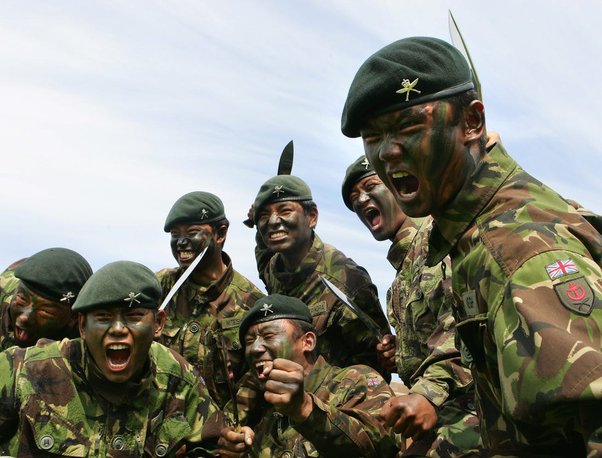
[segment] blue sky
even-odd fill
[[[418,34],[448,39],[447,11],[451,8],[466,39],[482,83],[488,128],[499,132],[509,153],[530,173],[567,197],[602,213],[600,172],[602,160],[599,131],[602,120],[602,41],[600,37],[601,2],[580,1],[578,7],[567,1],[294,1],[4,1],[0,5],[0,148],[2,152],[0,209],[2,213],[0,267],[50,246],[66,246],[83,254],[95,269],[120,258],[142,262],[154,270],[175,265],[162,224],[173,202],[185,192],[204,189],[222,197],[231,225],[226,247],[237,269],[258,284],[253,256],[254,232],[241,224],[260,185],[275,173],[279,154],[288,140],[295,139],[294,173],[308,181],[321,213],[317,230],[324,241],[333,244],[370,271],[382,298],[395,273],[385,259],[388,243],[377,243],[342,202],[339,190],[346,166],[362,153],[361,140],[346,139],[340,132],[340,116],[350,82],[360,64],[377,49],[397,39]]]

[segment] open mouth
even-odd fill
[[[16,340],[17,340],[21,342],[26,342],[30,339],[30,335],[27,331],[20,327],[15,325],[14,328],[14,333]]]
[[[269,240],[272,241],[278,241],[283,239],[286,238],[287,234],[285,231],[277,231],[269,233]]]
[[[273,362],[264,360],[265,361],[259,361],[255,363],[255,368],[257,376],[257,377],[260,381],[264,381],[268,379],[267,378],[273,367]]]
[[[417,178],[413,175],[406,172],[396,172],[391,175],[392,182],[400,197],[405,200],[408,200],[414,197],[418,190],[419,186],[419,182]]]
[[[371,208],[366,209],[363,213],[364,218],[368,224],[370,228],[374,228],[381,224],[381,214],[379,210],[373,207],[369,207]]]
[[[178,254],[178,258],[180,262],[185,262],[190,261],[194,258],[195,254],[193,251],[179,251]]]
[[[106,349],[106,357],[109,369],[112,371],[122,371],[127,367],[130,360],[131,350],[129,346],[124,344],[109,344]]]

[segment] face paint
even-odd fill
[[[406,218],[405,214],[400,209],[393,195],[377,175],[370,175],[362,179],[355,184],[352,189],[349,197],[354,211],[360,220],[370,231],[375,239],[380,241],[389,239],[393,240],[397,232],[402,225]]]
[[[80,331],[92,358],[101,372],[108,381],[115,383],[124,383],[140,376],[147,360],[150,346],[157,331],[161,316],[148,308],[133,308],[111,307],[91,311],[80,317]]]
[[[39,338],[46,338],[57,340],[67,337],[72,337],[75,321],[70,304],[50,301],[32,292],[21,282],[17,288],[10,303],[9,312],[15,339],[20,347],[34,346]]]
[[[205,224],[201,225],[195,225],[177,224],[172,227],[170,231],[171,237],[170,244],[173,256],[177,261],[180,267],[184,268],[191,264],[198,254],[204,249],[207,244],[212,242],[214,233],[213,228],[209,225]]]
[[[272,367],[272,361],[277,358],[282,358],[297,362],[301,364],[304,357],[300,343],[301,337],[295,337],[296,329],[294,325],[288,320],[281,319],[262,323],[258,323],[250,327],[245,336],[245,356],[247,363],[256,379],[263,385],[267,379]]]
[[[389,188],[402,209],[407,215],[415,217],[440,214],[461,188],[474,168],[470,155],[463,141],[461,116],[454,116],[453,108],[449,102],[443,101],[430,102],[372,118],[362,130],[362,137],[366,154],[383,183]]]
[[[290,253],[297,253],[310,243],[312,236],[312,227],[315,223],[312,216],[306,213],[302,205],[297,202],[291,201],[279,202],[265,205],[258,214],[257,226],[262,238],[268,249],[275,252]]]

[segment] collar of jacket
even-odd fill
[[[186,289],[185,288],[186,299],[190,302],[197,301],[195,302],[204,303],[211,302],[217,298],[231,282],[234,274],[232,263],[230,257],[224,252],[222,252],[222,259],[226,267],[226,269],[221,277],[205,287],[195,284],[189,277],[185,283]],[[184,269],[180,269],[179,276]]]
[[[294,286],[303,281],[313,272],[322,260],[324,244],[314,231],[312,246],[297,268],[292,271],[286,271],[282,262],[280,253],[273,257],[271,261],[271,271],[273,275],[279,282],[288,287]]]
[[[394,240],[387,253],[387,259],[395,269],[397,271],[399,271],[411,245],[419,231],[419,228],[422,226],[424,219],[420,218],[411,218],[407,217],[408,224],[402,225],[396,234]]]
[[[429,252],[426,263],[429,266],[433,266],[441,262],[445,256],[449,254],[462,235],[472,224],[476,218],[518,165],[508,154],[500,143],[494,145],[484,156],[469,179],[448,206],[446,211],[434,222],[429,241]]]

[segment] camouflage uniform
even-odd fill
[[[523,171],[499,144],[491,149],[477,166],[471,182],[464,187],[437,222],[431,234],[427,265],[437,265],[449,252],[453,265],[452,284],[457,306],[455,312],[458,332],[471,353],[483,442],[485,447],[504,454],[554,456],[599,456],[602,452],[602,426],[600,381],[602,377],[602,269],[602,237],[561,197]]]
[[[397,446],[387,430],[376,420],[376,416],[385,402],[394,395],[382,377],[369,367],[358,365],[342,369],[329,365],[323,357],[319,357],[310,373],[305,379],[305,391],[309,393],[314,403],[314,410],[304,422],[296,424],[274,410],[272,406],[264,401],[259,403],[259,424],[251,426],[255,433],[255,440],[249,456],[263,458],[282,457],[352,456],[375,457],[387,457],[395,454]]]
[[[424,454],[428,456],[455,456],[476,448],[480,445],[479,422],[475,412],[473,383],[469,369],[462,364],[455,340],[455,324],[452,312],[453,299],[450,275],[445,273],[449,265],[449,258],[445,258],[440,265],[429,267],[424,265],[427,253],[428,239],[432,224],[431,218],[413,220],[414,224],[406,225],[399,230],[387,257],[398,273],[387,295],[387,302],[389,319],[397,334],[396,362],[399,375],[406,385],[410,387],[410,392],[422,395],[438,408],[438,422],[432,434],[412,444],[409,452]]]
[[[160,342],[183,355],[200,373],[206,381],[210,394],[219,406],[223,407],[230,398],[225,376],[223,360],[220,353],[222,346],[221,334],[228,352],[228,358],[232,366],[235,380],[239,379],[246,369],[244,361],[244,353],[239,342],[238,328],[244,314],[263,294],[251,282],[234,270],[230,259],[226,254],[221,253],[227,268],[222,277],[207,287],[196,286],[189,278],[180,288],[166,309],[167,317]],[[164,298],[182,273],[182,268],[162,270],[156,274],[162,284]]]
[[[220,425],[219,416],[202,382],[194,373],[192,367],[179,356],[157,343],[153,343],[149,352],[150,362],[148,371],[139,383],[127,385],[121,392],[121,403],[108,402],[97,390],[107,380],[97,378],[95,366],[89,361],[84,342],[80,339],[52,342],[43,338],[36,346],[25,349],[14,348],[0,354],[0,451],[21,457],[46,456],[50,455],[127,457],[140,456],[174,456],[176,450],[185,442],[188,451],[194,454],[193,449],[212,445],[219,432]]]
[[[20,280],[14,276],[14,269],[20,265],[26,258],[24,258],[10,265],[0,276],[0,350],[4,350],[18,344],[14,340],[14,333],[9,315],[9,309],[13,293],[18,287]]]
[[[318,339],[317,351],[335,366],[346,367],[355,364],[363,364],[379,369],[376,354],[377,337],[371,333],[356,315],[339,301],[336,297],[321,281],[320,276],[324,276],[344,292],[353,303],[360,307],[381,326],[383,334],[389,333],[389,326],[378,299],[376,289],[366,271],[331,245],[324,244],[315,233],[314,240],[308,253],[297,268],[292,273],[284,269],[279,253],[274,255],[266,262],[266,254],[259,243],[256,254],[261,276],[270,295],[276,293],[296,297],[308,305],[314,319],[313,323],[317,331]]]

